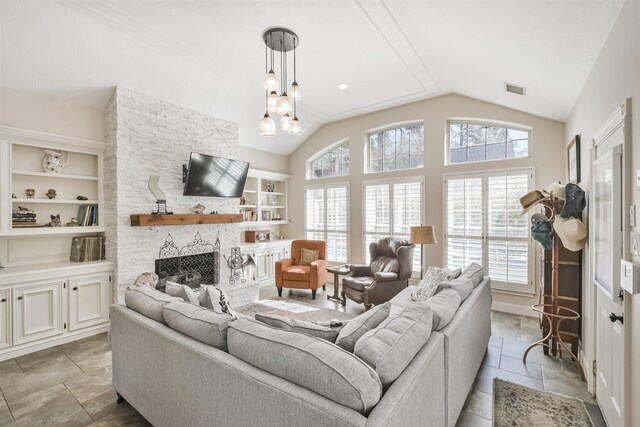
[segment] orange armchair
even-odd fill
[[[327,279],[326,244],[324,241],[312,240],[294,240],[291,245],[291,258],[286,258],[275,262],[275,281],[279,296],[282,296],[282,288],[310,289],[312,293],[312,299],[315,299],[317,289],[321,286],[324,290]],[[313,262],[308,266],[299,265],[301,257],[301,249],[318,250],[318,260]]]

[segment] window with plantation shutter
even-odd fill
[[[445,180],[446,208],[446,259],[448,268],[463,268],[471,262],[475,262],[484,266],[485,270],[492,280],[492,287],[531,292],[533,288],[530,263],[532,244],[528,234],[528,215],[520,215],[521,209],[519,197],[532,189],[532,170],[519,170],[517,171],[502,171],[465,175],[448,175]]]
[[[348,186],[344,184],[334,184],[336,185],[305,187],[305,223],[306,239],[323,240],[327,243],[327,260],[330,262],[343,263],[348,261]]]
[[[413,179],[415,180],[403,180],[379,182],[364,184],[364,217],[365,221],[364,234],[364,249],[366,264],[370,263],[369,244],[391,235],[405,239],[409,238],[411,226],[420,225],[422,221],[424,205],[423,200],[423,180]],[[419,276],[421,259],[420,246],[416,246],[414,254],[414,270]]]

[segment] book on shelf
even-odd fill
[[[105,259],[105,236],[85,236],[83,237],[74,237],[72,240],[71,252],[70,257],[70,261],[75,262],[85,262],[103,260]]]
[[[80,226],[94,226],[98,225],[98,207],[94,205],[81,205],[78,209],[77,219]]]

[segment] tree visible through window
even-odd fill
[[[339,145],[321,153],[310,161],[311,174],[311,178],[320,178],[349,175],[349,142],[347,141]]]
[[[449,164],[485,161],[527,157],[529,153],[529,147],[530,131],[488,124],[459,122],[449,122]]]
[[[423,124],[415,124],[393,128],[369,134],[368,166],[366,170],[370,173],[416,168],[424,167],[424,128]]]

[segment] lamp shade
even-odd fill
[[[433,226],[415,226],[410,228],[410,237],[409,242],[412,244],[437,244],[437,240],[435,234]]]

